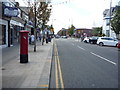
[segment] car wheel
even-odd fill
[[[98,44],[101,46],[105,45],[101,42]]]
[[[87,43],[86,39],[84,42]]]
[[[118,44],[118,42],[116,45],[117,48]]]

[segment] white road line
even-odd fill
[[[83,50],[85,50],[85,49],[79,46],[76,46],[79,48]]]
[[[109,60],[103,57],[92,52],[89,52],[92,54],[108,62],[112,64],[116,65],[116,63]]]

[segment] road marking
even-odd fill
[[[79,46],[77,47],[83,50],[85,50],[85,49]]]
[[[116,63],[109,60],[103,57],[92,52],[89,52],[92,54],[108,62],[114,65],[116,65]]]
[[[58,81],[58,70],[57,66],[57,62],[56,58],[57,60],[56,55],[56,48],[54,48],[54,52],[55,56],[54,54],[55,66],[55,78],[56,88],[59,88]],[[56,46],[56,45],[55,44],[55,46]]]
[[[64,85],[63,81],[61,68],[60,65],[60,60],[58,54],[58,52],[56,44],[55,45],[54,51],[55,55],[54,57],[55,57],[54,61],[55,59],[55,69],[57,70],[55,70],[56,82],[55,80],[56,84],[56,88],[62,88],[62,90],[64,90]],[[62,87],[59,87],[59,83],[60,85]],[[60,84],[59,82],[60,79]]]
[[[58,50],[56,48],[57,53],[56,51],[57,55],[58,67],[59,70],[60,80],[62,90],[64,90],[64,86],[62,74],[60,63],[60,60],[58,54]]]
[[[56,74],[55,72],[56,80],[55,78],[56,88],[59,88],[58,79],[58,71],[57,64],[57,60],[55,60],[55,66],[56,72],[55,70]]]
[[[58,59],[58,65],[60,77],[60,81],[62,90],[64,90],[64,84],[63,80],[62,73],[60,65],[60,61]],[[59,58],[59,57],[58,56],[58,58]]]
[[[48,87],[48,85],[38,85],[41,87]]]

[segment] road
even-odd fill
[[[57,39],[55,40],[54,49],[54,53],[52,65],[51,80],[50,84],[50,88],[118,88],[118,49],[114,47],[100,46],[91,44],[87,44],[79,41],[76,39]]]

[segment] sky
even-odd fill
[[[72,24],[77,28],[86,28],[91,29],[93,27],[101,27],[103,23],[103,12],[105,9],[109,9],[110,7],[110,2],[112,1],[112,5],[113,7],[118,4],[118,1],[120,1],[120,0],[55,0],[51,0],[52,7],[52,11],[51,15],[50,20],[48,23],[48,25],[51,25],[52,24],[54,28],[55,32],[56,33],[63,28],[67,28],[66,29]],[[27,5],[25,4],[26,0],[17,0],[15,1],[19,1],[21,6]]]

